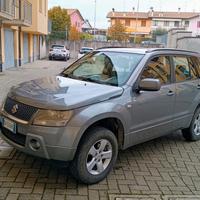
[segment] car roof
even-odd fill
[[[199,56],[200,54],[200,53],[192,51],[178,49],[170,48],[122,48],[110,47],[106,47],[108,48],[103,48],[97,49],[97,51],[100,50],[98,51],[117,52],[128,53],[145,54],[150,53],[157,52],[176,53],[195,54]]]

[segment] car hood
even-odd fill
[[[19,84],[19,85],[12,88],[8,96],[9,96],[19,102],[39,108],[43,109],[66,110],[74,109],[77,108],[100,102],[119,96],[123,93],[123,88],[105,85],[94,83],[71,79],[60,76],[55,76],[49,77],[42,78]]]

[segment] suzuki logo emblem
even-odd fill
[[[14,105],[11,111],[13,115],[14,114],[17,113],[17,112],[19,108],[17,104],[15,105]]]

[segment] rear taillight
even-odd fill
[[[51,48],[50,51],[53,51],[53,48]]]

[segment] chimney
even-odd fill
[[[181,10],[180,6],[178,9],[178,13],[180,14]]]
[[[150,16],[153,17],[154,15],[154,8],[152,7],[150,7]]]
[[[115,10],[116,9],[112,8],[112,16],[116,15],[115,14]]]
[[[133,7],[132,9],[133,11],[133,15],[135,12],[135,7]]]

